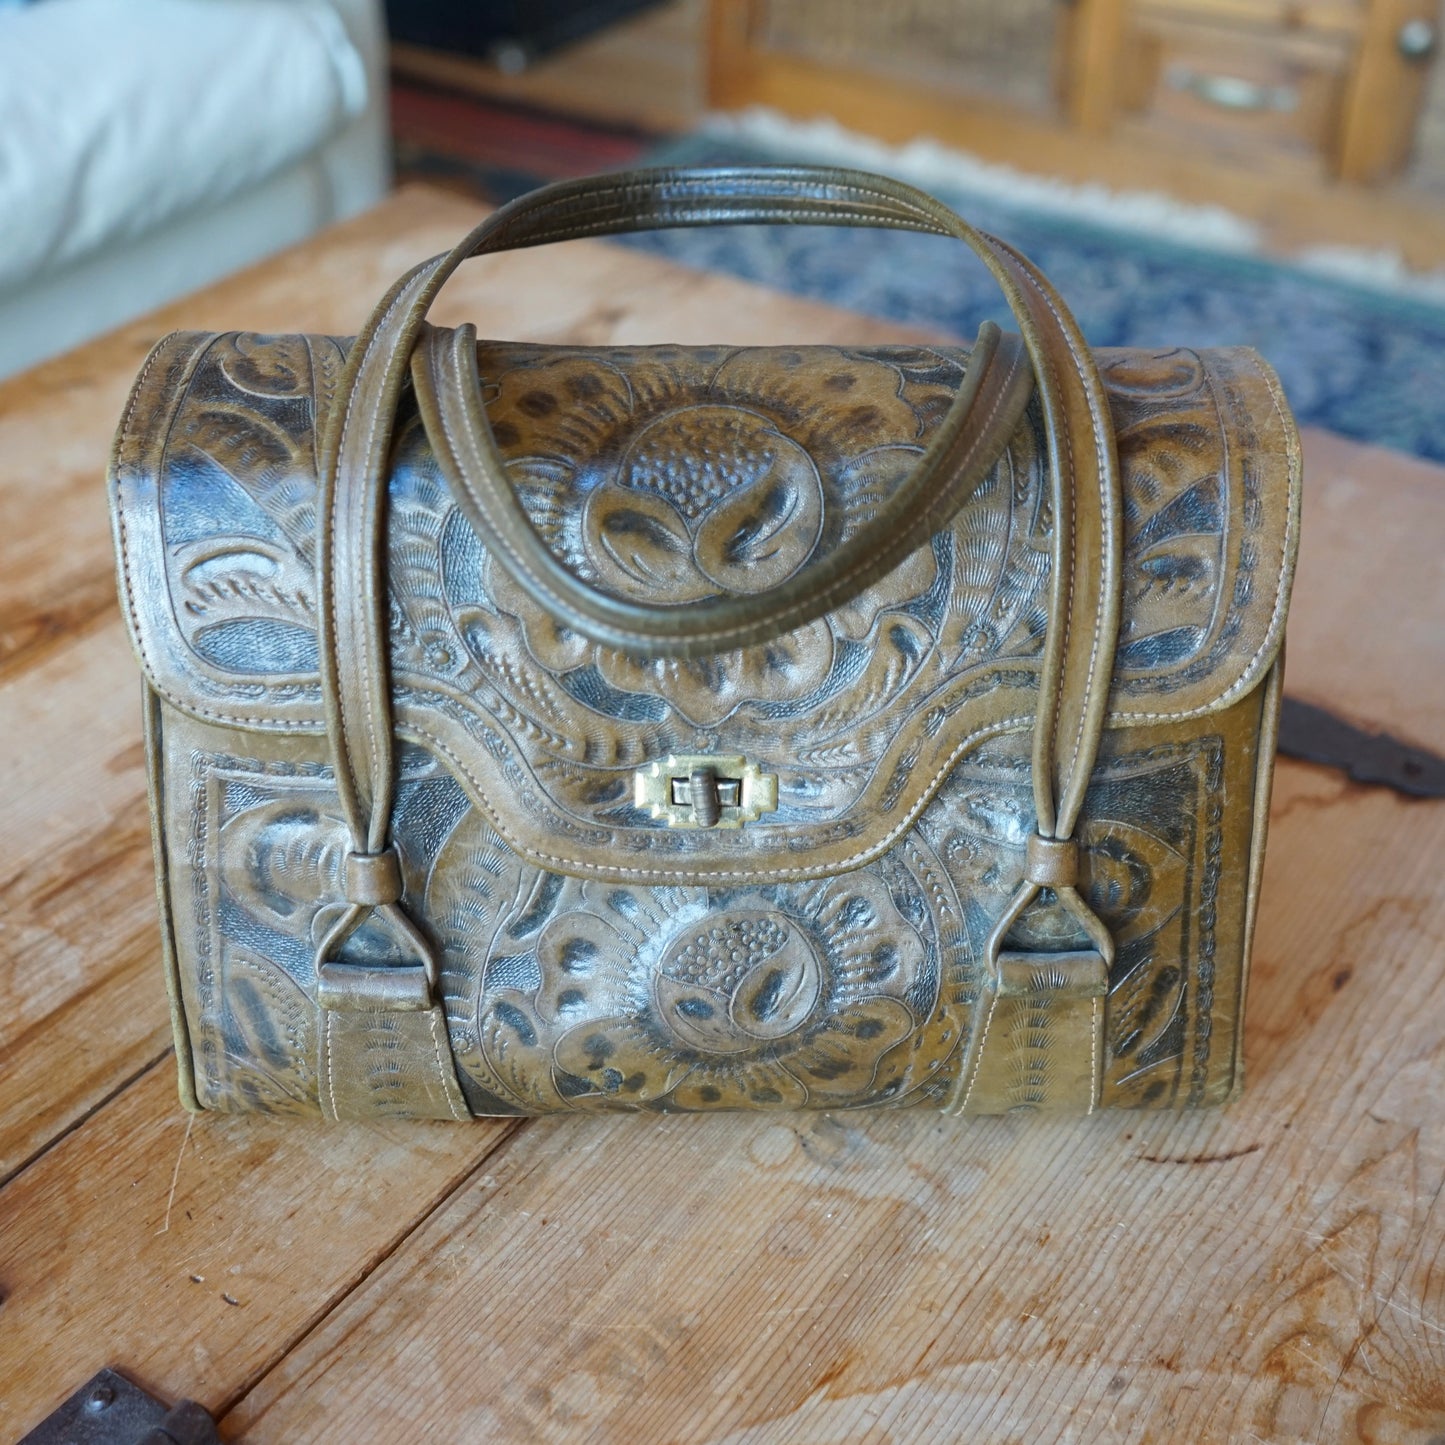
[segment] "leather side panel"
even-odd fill
[[[1224,1102],[1237,1097],[1244,1088],[1244,1024],[1259,900],[1262,883],[1283,693],[1285,653],[1283,648],[1261,688],[1261,712],[1259,730],[1257,772],[1240,986],[1233,1047],[1234,1064],[1232,1081]]]
[[[1101,1107],[1205,1107],[1225,1102],[1236,1084],[1238,1040],[1243,1020],[1245,971],[1261,841],[1256,813],[1261,775],[1267,777],[1273,761],[1272,740],[1261,736],[1261,716],[1270,699],[1269,689],[1261,685],[1226,709],[1198,721],[1162,725],[1156,732],[1106,734],[1106,748],[1129,738],[1128,746],[1203,746],[1210,760],[1199,776],[1202,785],[1176,817],[1187,818],[1183,835],[1170,840],[1169,863],[1154,870],[1157,881],[1182,866],[1189,878],[1172,913],[1157,895],[1143,910],[1162,921],[1158,932],[1140,938],[1141,919],[1121,926],[1118,918],[1108,920],[1119,945],[1108,1001],[1108,1048]],[[1139,950],[1150,960],[1141,966],[1132,960]],[[1118,887],[1130,869],[1115,875]]]

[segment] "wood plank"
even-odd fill
[[[79,632],[115,614],[115,585],[103,483],[110,439],[131,382],[149,347],[147,322],[72,355],[0,383],[0,681],[13,677]]]
[[[138,681],[112,596],[109,620],[0,684],[0,715],[9,744],[0,760],[0,786],[7,803],[0,825],[7,868],[0,880],[0,1048],[5,1086],[0,1092],[0,1180],[169,1047],[170,1037],[161,971]]]
[[[1350,784],[1325,769],[1280,765],[1246,1036],[1247,1092],[1218,1114],[1101,1117],[1084,1126],[1012,1119],[968,1124],[902,1115],[543,1122],[518,1137],[234,1408],[226,1428],[256,1442],[447,1428],[504,1438],[839,1440],[865,1437],[1060,1440],[1423,1439],[1445,1428],[1445,1275],[1440,1268],[1445,1126],[1433,1104],[1445,1083],[1445,877],[1445,809]],[[1428,716],[1445,672],[1445,573],[1432,556],[1445,494],[1440,470],[1316,433],[1308,437],[1307,530],[1291,628],[1291,681],[1383,723],[1408,695],[1398,658],[1424,693],[1411,725]],[[1401,622],[1390,577],[1406,576],[1421,623]],[[490,1328],[478,1338],[473,1311],[485,1298]],[[1365,527],[1383,526],[1380,547],[1362,545]]]
[[[1234,26],[1291,27],[1316,31],[1333,31],[1353,38],[1360,32],[1364,21],[1360,0],[1134,0],[1134,8],[1141,12],[1168,15],[1184,14]]]
[[[1246,1049],[1252,1081],[1241,1103],[1217,1114],[1101,1116],[1085,1125],[1014,1119],[968,1123],[884,1113],[824,1117],[545,1121],[517,1137],[242,1400],[226,1420],[227,1432],[255,1442],[455,1433],[465,1438],[792,1441],[866,1439],[1188,1440],[1421,1439],[1445,1427],[1445,1275],[1438,1268],[1445,1128],[1434,1102],[1445,1083],[1445,892],[1432,856],[1445,846],[1445,809],[1422,810],[1386,793],[1345,787],[1320,770],[1282,766]]]
[[[1066,18],[1067,57],[1064,68],[1066,97],[1070,121],[1082,131],[1094,137],[1107,136],[1120,106],[1121,53],[1127,18],[1127,0],[1084,0],[1069,11]]]
[[[103,1365],[120,1362],[135,1379],[167,1398],[187,1396],[218,1410],[268,1368],[518,1126],[514,1121],[486,1121],[465,1128],[425,1125],[334,1128],[273,1119],[180,1114],[169,1061],[164,1061],[44,1155],[0,1193],[0,1282],[4,1295],[0,1351],[0,1438],[18,1438]]]
[[[1441,18],[1438,0],[1370,0],[1341,119],[1337,166],[1339,177],[1346,182],[1373,184],[1400,174],[1409,159],[1431,70],[1432,54],[1411,59],[1401,54],[1398,37],[1411,22],[1435,28]]]
[[[0,717],[12,742],[0,838],[29,884],[4,899],[0,977],[14,1025],[0,1019],[0,1143],[34,1159],[0,1190],[0,1438],[24,1431],[101,1363],[117,1362],[157,1390],[227,1411],[226,1434],[254,1440],[459,1438],[1154,1440],[1426,1439],[1445,1432],[1441,1226],[1445,979],[1445,809],[1348,784],[1322,768],[1281,766],[1246,1042],[1250,1086],[1241,1103],[1215,1115],[1102,1117],[1086,1124],[896,1116],[583,1120],[337,1129],[179,1113],[169,1060],[145,1068],[165,1006],[153,959],[131,662],[110,604],[64,613],[75,587],[112,566],[99,481],[108,430],[147,337],[175,325],[350,331],[395,272],[453,240],[478,214],[463,201],[420,193],[0,389],[0,616],[60,621],[28,631],[0,688]],[[1445,576],[1435,552],[1445,480],[1438,469],[1317,435],[1310,437],[1305,549],[1291,628],[1291,689],[1427,740],[1445,685]],[[598,244],[474,262],[438,308],[442,322],[479,314],[493,334],[596,341],[903,340],[894,329]],[[28,546],[52,561],[13,571]]]
[[[1174,1439],[1349,1438],[1361,1420],[1420,1430],[1445,1424],[1437,1330],[1445,1330],[1437,1196],[1445,1182],[1445,1134],[1429,1106],[1445,1069],[1438,1025],[1445,998],[1445,887],[1432,860],[1445,845],[1445,813],[1345,783],[1323,769],[1281,765],[1246,1041],[1250,1086],[1241,1102],[1220,1115],[1101,1118],[1084,1128],[1005,1120],[969,1127],[905,1117],[549,1122],[523,1134],[238,1405],[227,1425],[255,1441],[321,1439],[332,1431],[466,1426],[506,1438],[568,1439],[582,1435],[797,1440],[860,1438],[871,1426],[918,1438],[1152,1438],[1127,1422],[1169,1420]],[[1398,626],[1386,569],[1412,578],[1419,618],[1400,639],[1426,689],[1413,724],[1437,707],[1445,643],[1429,622],[1445,605],[1445,575],[1431,555],[1445,493],[1438,470],[1315,433],[1308,438],[1309,519],[1291,630],[1291,678],[1383,722],[1407,695],[1380,631]],[[468,1302],[485,1294],[493,1314],[486,1341],[471,1335]],[[1364,489],[1383,545],[1360,546]]]
[[[1312,429],[1305,433],[1306,494],[1296,598],[1288,624],[1287,692],[1350,717],[1368,727],[1390,731],[1437,751],[1445,751],[1445,651],[1440,617],[1445,616],[1445,557],[1439,542],[1445,535],[1445,473],[1437,466]]]

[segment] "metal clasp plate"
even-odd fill
[[[634,776],[634,800],[637,807],[648,811],[652,817],[673,828],[737,828],[778,807],[778,781],[776,775],[766,773],[740,756],[696,755],[672,755],[638,770]],[[694,795],[706,788],[706,796]]]

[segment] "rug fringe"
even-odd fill
[[[922,137],[901,145],[892,145],[850,130],[832,119],[800,121],[763,106],[735,112],[712,112],[703,119],[699,132],[713,138],[782,150],[816,162],[885,172],[929,190],[965,191],[1009,205],[1029,208],[1104,228],[1192,245],[1223,254],[1265,255],[1262,228],[1223,207],[1184,203],[1157,192],[1113,190],[1099,183],[1074,183],[1021,171]],[[1425,273],[1411,270],[1397,250],[1320,245],[1283,257],[1300,269],[1372,291],[1445,303],[1445,268]]]

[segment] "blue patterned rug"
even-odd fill
[[[1439,417],[1445,390],[1445,306],[1352,285],[1273,261],[1128,234],[1051,213],[1005,206],[996,197],[939,191],[940,197],[968,220],[1009,240],[1042,267],[1074,310],[1093,346],[1253,345],[1277,367],[1298,419],[1358,439],[1445,462],[1445,429]],[[1011,324],[987,274],[958,244],[922,235],[813,227],[730,227],[641,234],[625,242],[698,268],[721,271],[867,314],[971,337],[984,317]],[[646,155],[649,164],[693,165],[805,160],[751,144],[703,133],[666,143]]]

